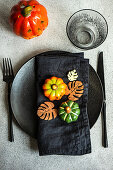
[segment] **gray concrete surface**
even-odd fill
[[[91,8],[98,11],[106,17],[109,27],[109,33],[107,38],[105,42],[99,47],[95,49],[89,51],[85,51],[85,57],[90,59],[90,63],[96,70],[97,60],[97,55],[99,51],[104,51],[105,73],[106,86],[107,106],[107,124],[109,144],[109,148],[103,148],[101,142],[101,116],[98,120],[95,125],[91,130],[92,152],[91,154],[82,156],[49,156],[39,157],[38,153],[37,142],[32,138],[22,131],[20,127],[14,122],[14,132],[15,142],[11,144],[8,140],[8,128],[7,124],[8,120],[7,107],[7,101],[5,96],[6,92],[6,86],[4,82],[2,82],[2,72],[0,68],[0,170],[113,170],[113,93],[112,95],[113,89],[113,0],[62,0],[49,0],[45,1],[41,0],[39,1],[48,9],[49,25],[45,32],[41,36],[31,40],[25,40],[17,36],[12,32],[8,23],[8,18],[10,11],[11,7],[17,3],[17,0],[1,0],[0,3],[0,63],[2,63],[2,57],[11,57],[14,68],[15,74],[22,64],[30,58],[38,53],[49,50],[66,50],[72,52],[80,52],[70,42],[67,37],[65,30],[66,24],[69,17],[76,11],[80,9],[87,8]]]

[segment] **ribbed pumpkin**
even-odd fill
[[[49,98],[49,100],[53,101],[54,100],[60,100],[65,93],[67,91],[65,91],[67,86],[63,81],[63,79],[56,77],[51,77],[50,79],[46,79],[44,84],[42,88],[43,88],[44,91],[44,95]]]
[[[58,112],[61,119],[67,122],[68,123],[75,122],[77,120],[80,113],[80,109],[78,103],[77,103],[73,101],[69,100],[70,101],[63,102],[60,107],[59,110],[59,112]]]
[[[21,0],[20,2],[11,9],[10,20],[11,25],[12,25],[14,33],[15,33],[19,36],[21,36],[26,39],[30,39],[35,37],[41,35],[43,31],[48,25],[48,20],[46,8],[40,4],[40,3],[35,0]]]

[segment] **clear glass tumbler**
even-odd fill
[[[66,30],[68,37],[73,44],[77,47],[81,49],[87,50],[92,49],[97,47],[104,42],[107,36],[108,32],[108,27],[107,23],[105,19],[99,12],[89,9],[84,9],[79,11],[78,11],[71,16],[68,21],[67,25]]]

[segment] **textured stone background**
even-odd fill
[[[107,106],[107,123],[109,144],[109,148],[106,149],[102,147],[101,140],[101,115],[95,125],[91,130],[92,149],[92,153],[88,155],[80,156],[49,156],[39,157],[38,153],[37,142],[32,138],[22,131],[20,127],[14,122],[14,128],[15,142],[11,144],[8,140],[8,129],[7,124],[8,120],[7,109],[7,101],[5,97],[6,91],[6,86],[4,82],[2,82],[2,72],[0,68],[0,135],[0,170],[112,170],[113,168],[113,93],[113,82],[112,84],[113,76],[113,1],[111,0],[58,0],[50,0],[44,1],[42,0],[38,1],[47,7],[49,20],[49,25],[45,32],[39,37],[31,40],[25,40],[13,34],[8,23],[8,18],[10,11],[11,7],[17,3],[17,0],[4,0],[0,2],[0,66],[1,68],[2,58],[5,57],[11,57],[14,68],[15,74],[22,65],[26,61],[33,56],[41,52],[49,50],[66,50],[72,52],[80,52],[70,42],[67,37],[65,30],[67,21],[72,14],[78,10],[85,8],[90,8],[98,11],[103,14],[106,19],[108,23],[109,29],[109,33],[107,38],[105,42],[99,47],[95,49],[89,51],[85,51],[85,57],[90,59],[90,63],[96,70],[97,60],[97,55],[99,51],[104,51],[105,73],[106,86]]]

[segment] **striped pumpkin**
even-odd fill
[[[77,103],[73,101],[69,100],[70,101],[64,102],[62,103],[59,109],[59,113],[58,111],[60,118],[68,123],[75,122],[77,120],[80,113],[80,109],[78,103]]]

